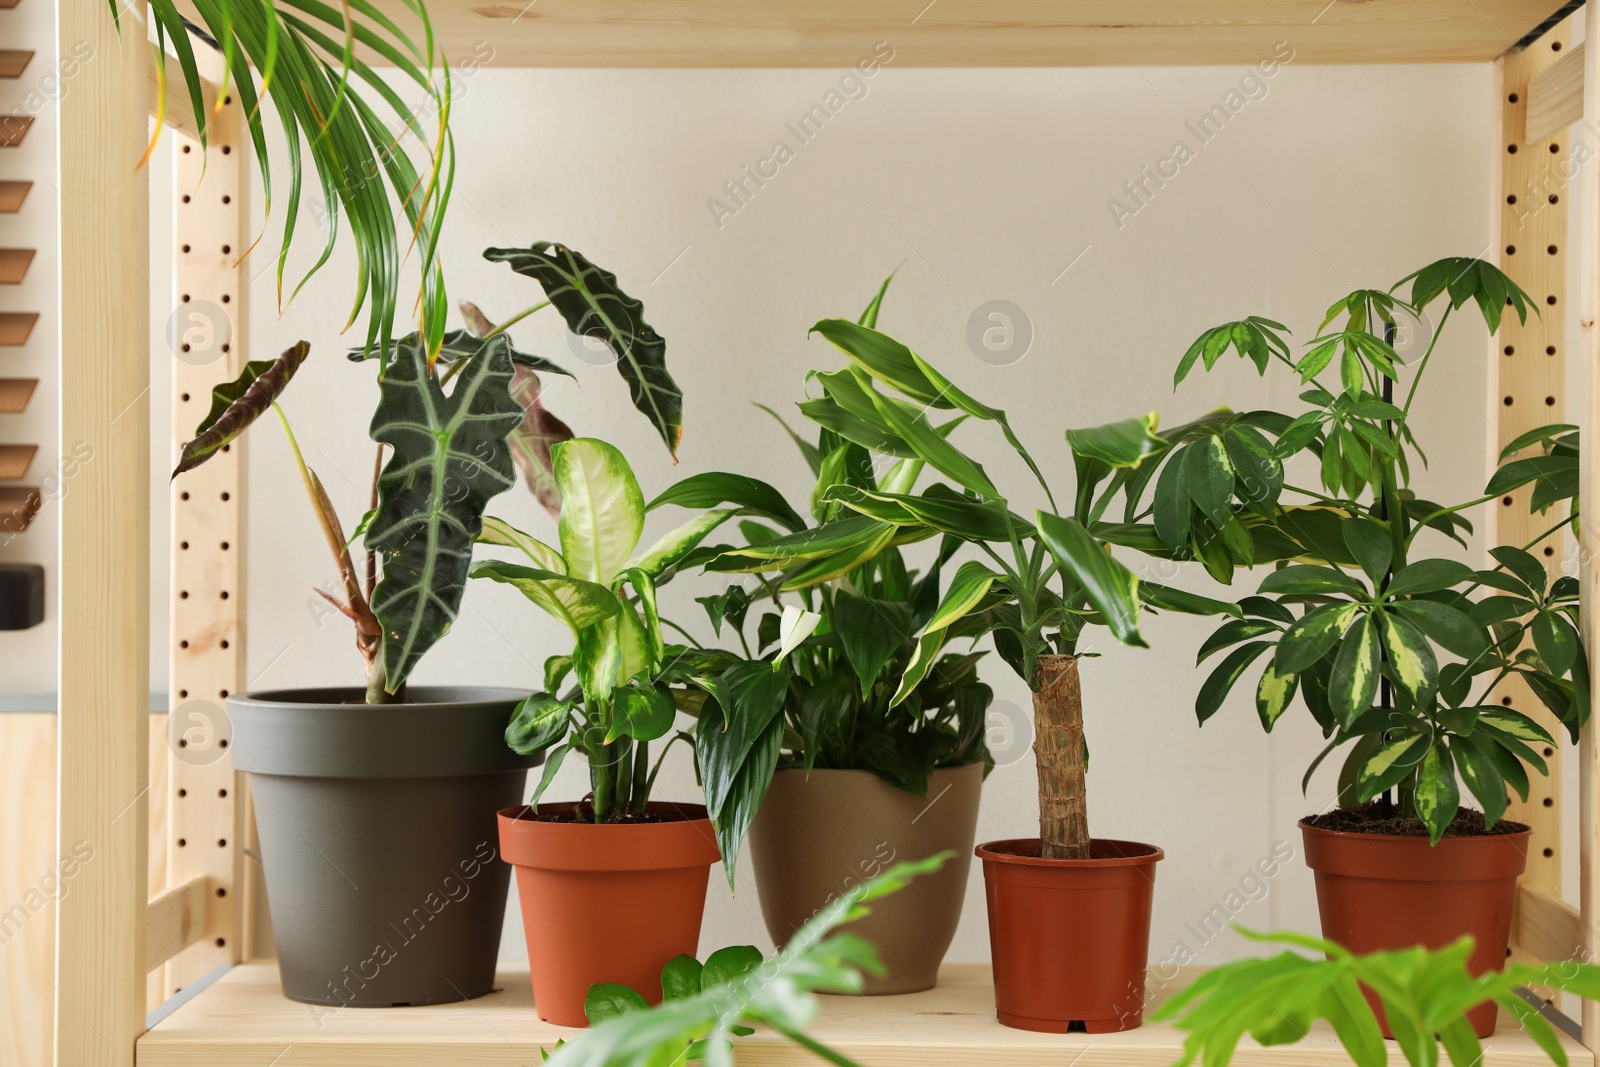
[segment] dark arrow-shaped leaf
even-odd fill
[[[488,344],[495,350],[504,349],[514,364],[538,372],[555,373],[574,378],[570,372],[550,360],[515,349],[505,334],[497,335],[487,341],[464,328],[445,333],[437,359],[439,363],[450,364],[460,359],[473,357]],[[360,362],[378,355],[377,351],[354,348],[348,351],[347,358],[353,362]],[[398,341],[400,346],[417,345],[419,336],[414,333]]]
[[[655,425],[674,457],[682,435],[682,393],[665,366],[665,340],[645,322],[642,303],[621,291],[613,274],[598,267],[573,250],[552,242],[537,242],[525,249],[488,248],[483,255],[491,261],[508,263],[517,273],[536,279],[573,333],[603,342],[617,358],[617,368],[629,387],[634,405]]]
[[[268,410],[308,355],[309,343],[301,341],[275,359],[248,362],[238,378],[214,387],[211,411],[197,428],[195,438],[184,445],[172,477],[198,466],[239,436],[259,417]]]
[[[366,534],[366,546],[383,557],[383,574],[370,603],[383,628],[383,653],[387,691],[395,692],[421,657],[453,623],[471,564],[472,547],[488,500],[515,482],[507,436],[524,415],[509,391],[514,369],[507,349],[496,347],[468,361],[448,396],[428,369],[425,349],[412,338],[401,343],[380,388],[380,400],[369,431],[372,439],[394,450],[379,479],[379,506]]]

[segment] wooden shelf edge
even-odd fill
[[[138,1042],[138,1067],[220,1067],[273,1064],[277,1067],[367,1067],[404,1062],[410,1067],[454,1067],[466,1061],[478,1065],[522,1065],[540,1062],[539,1051],[578,1033],[537,1019],[525,970],[499,974],[496,992],[469,1002],[416,1008],[368,1009],[316,1008],[282,998],[274,964],[240,964],[174,1011]],[[1116,1035],[1047,1035],[1007,1029],[995,1021],[991,973],[986,965],[950,965],[943,969],[940,987],[923,993],[881,998],[823,997],[823,1014],[808,1033],[858,1061],[878,1067],[965,1067],[981,1061],[1028,1067],[1163,1067],[1179,1058],[1183,1036],[1169,1026],[1151,1024]],[[1301,1044],[1275,1048],[1241,1047],[1238,1062],[1253,1067],[1323,1067],[1348,1061],[1330,1030],[1322,1026]],[[1503,1017],[1495,1037],[1486,1043],[1483,1067],[1547,1067],[1548,1059],[1514,1023]],[[740,1067],[813,1067],[816,1058],[763,1031],[735,1044]],[[1174,992],[1200,973],[1196,969],[1166,983],[1152,982],[1152,999]],[[1560,1038],[1574,1063],[1589,1053],[1565,1035]],[[1405,1063],[1397,1047],[1391,1045],[1389,1063],[1395,1067]]]

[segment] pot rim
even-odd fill
[[[1308,820],[1316,816],[1307,816],[1299,820],[1298,825],[1302,832],[1334,839],[1351,840],[1368,840],[1376,842],[1430,842],[1426,834],[1381,834],[1342,830],[1335,830],[1311,825]],[[1532,828],[1526,824],[1510,820],[1500,820],[1500,823],[1521,828],[1509,833],[1448,836],[1441,838],[1438,844],[1428,844],[1429,848],[1440,848],[1451,842],[1460,843],[1506,841],[1525,839],[1531,836]]]
[[[408,686],[408,693],[433,693],[448,692],[459,695],[449,700],[414,700],[385,704],[368,704],[363,700],[352,703],[305,699],[305,694],[347,693],[364,697],[365,688],[357,686],[310,686],[257,690],[228,695],[229,703],[276,709],[359,711],[364,709],[382,712],[391,712],[403,708],[447,707],[513,701],[520,702],[531,694],[530,690],[511,687],[456,685],[442,685]]]
[[[1086,859],[1048,859],[1037,856],[1020,855],[998,850],[1000,846],[1038,844],[1039,837],[995,840],[978,844],[973,853],[984,862],[1033,867],[1082,869],[1150,866],[1164,858],[1164,851],[1158,846],[1121,839],[1091,838],[1091,844],[1113,845],[1141,851],[1129,855],[1109,856]]]
[[[531,809],[526,803],[503,809],[496,814],[502,859],[518,868],[543,871],[622,872],[662,871],[701,868],[707,870],[721,859],[713,827],[703,806],[652,800],[646,810],[668,811],[689,817],[650,823],[599,824],[578,822],[546,822],[522,817]]]
[[[501,809],[497,813],[497,817],[514,826],[523,827],[531,826],[577,828],[589,828],[613,832],[621,832],[710,821],[705,805],[684,802],[651,800],[646,805],[647,813],[669,814],[678,816],[653,822],[619,823],[603,823],[552,821],[523,818],[524,814],[536,808],[530,804],[521,804]],[[569,806],[572,802],[543,801],[539,806],[553,809]]]

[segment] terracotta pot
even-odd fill
[[[1359,954],[1414,947],[1441,948],[1470,933],[1476,942],[1467,966],[1474,976],[1502,968],[1506,957],[1518,879],[1525,868],[1530,830],[1525,826],[1517,833],[1444,838],[1435,846],[1425,837],[1341,832],[1317,828],[1301,820],[1306,863],[1314,871],[1323,936]],[[1469,1020],[1480,1039],[1495,1032],[1498,1006],[1490,1000],[1468,1012]],[[1377,996],[1364,991],[1387,1037],[1392,1037]]]
[[[977,847],[976,854],[983,861],[998,1019],[1004,1026],[1031,1031],[1104,1033],[1133,1029],[1142,1024],[1155,867],[1164,852],[1153,845],[1094,838],[1089,860],[1040,859],[1037,838],[990,842]]]
[[[479,996],[492,990],[509,878],[497,856],[493,811],[522,797],[528,768],[543,758],[519,756],[504,745],[504,731],[525,691],[411,686],[407,704],[367,705],[360,689],[288,690],[228,697],[233,767],[249,773],[282,990],[291,999],[324,1005],[370,1007],[429,1004]]]
[[[516,868],[536,1011],[543,1020],[565,1026],[588,1026],[583,1003],[592,984],[617,983],[632,987],[654,1004],[661,1000],[660,971],[675,955],[696,953],[711,866],[720,860],[713,828],[702,806],[651,802],[646,809],[672,821],[630,824],[603,824],[538,821],[527,805],[503,809],[498,815],[502,857]],[[546,803],[540,807],[546,812],[571,806]]]
[[[871,915],[848,926],[849,931],[873,943],[888,971],[886,978],[866,977],[864,992],[870,995],[899,994],[928,990],[936,984],[939,966],[956,931],[963,903],[983,779],[982,763],[936,770],[923,797],[893,787],[868,770],[778,770],[749,831],[750,849],[765,926],[776,944],[782,945],[819,910],[839,894],[897,862],[921,859],[949,849],[957,854],[938,873],[917,879],[903,891],[873,903]]]

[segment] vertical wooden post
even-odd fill
[[[173,483],[169,765],[166,884],[177,886],[198,875],[209,876],[212,885],[205,936],[168,963],[164,981],[168,996],[220,964],[238,963],[244,950],[244,841],[246,808],[240,778],[232,768],[224,700],[241,685],[243,670],[244,449],[242,440]],[[207,146],[176,130],[173,286],[175,305],[169,337],[173,362],[173,458],[210,408],[212,387],[237,377],[246,362],[248,274],[239,262],[249,239],[245,231],[249,152],[238,101],[229,93],[220,109],[207,116]]]
[[[1600,137],[1595,136],[1600,120],[1600,47],[1586,47],[1583,93],[1584,105],[1581,140],[1589,151],[1588,164],[1578,169],[1573,185],[1580,206],[1578,303],[1585,365],[1585,394],[1574,412],[1582,428],[1580,490],[1582,500],[1600,501],[1600,373],[1600,247],[1600,148]],[[1600,874],[1595,865],[1600,862],[1600,740],[1593,717],[1582,732],[1579,756],[1580,784],[1580,907],[1584,942],[1583,960],[1600,963]],[[1600,625],[1594,614],[1600,607],[1600,571],[1595,554],[1600,550],[1600,528],[1591,509],[1582,515],[1579,552],[1583,642],[1591,665],[1600,663]],[[1582,1001],[1582,1030],[1584,1045],[1600,1054],[1600,1001]],[[1591,666],[1591,696],[1600,695],[1600,671]]]
[[[1491,338],[1491,405],[1497,421],[1491,444],[1491,467],[1503,445],[1522,433],[1562,419],[1566,350],[1565,321],[1568,199],[1566,172],[1572,151],[1564,128],[1532,143],[1524,135],[1530,83],[1566,54],[1572,35],[1565,21],[1525,48],[1498,58],[1500,143],[1497,149],[1498,206],[1494,248],[1488,256],[1532,297],[1540,314],[1521,324],[1509,309],[1497,334]],[[1555,746],[1543,746],[1551,773],[1533,778],[1527,803],[1513,796],[1506,816],[1533,828],[1524,884],[1551,897],[1561,897],[1561,755]],[[1559,520],[1559,514],[1534,515],[1528,508],[1531,487],[1523,487],[1492,505],[1491,544],[1522,547]],[[1498,685],[1492,697],[1534,718],[1558,737],[1565,731],[1523,682],[1518,677]],[[1554,537],[1535,550],[1553,577],[1559,576],[1565,555],[1562,540]]]
[[[149,707],[148,410],[148,179],[139,164],[147,142],[146,64],[150,61],[142,4],[120,5],[120,31],[105,0],[58,0],[58,40],[62,56],[93,49],[59,104],[60,372],[60,454],[80,456],[78,471],[61,493],[57,620],[59,625],[58,850],[81,861],[70,890],[57,904],[55,983],[55,1062],[62,1067],[128,1067],[144,1025],[147,797]]]

